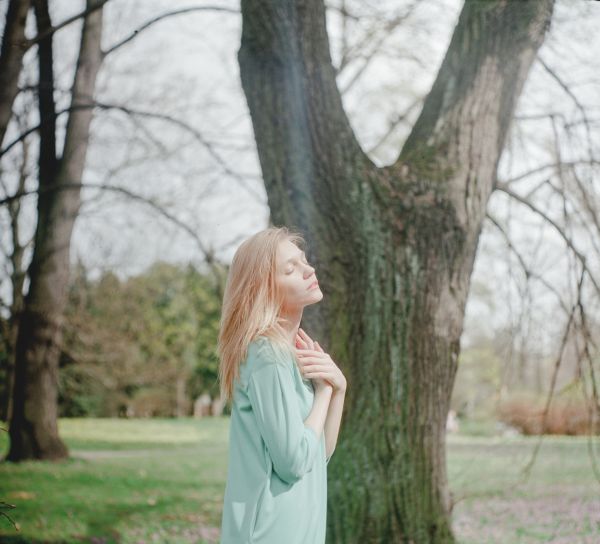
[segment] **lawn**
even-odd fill
[[[18,534],[7,520],[0,519],[0,543],[123,543],[207,544],[217,542],[226,472],[228,417],[200,419],[122,420],[100,419],[61,419],[59,431],[71,450],[72,459],[59,463],[0,464],[0,499],[17,506],[9,514],[21,527]],[[520,481],[520,471],[527,463],[537,439],[524,437],[504,438],[493,436],[490,425],[472,424],[463,427],[463,433],[448,436],[448,477],[453,496],[461,498],[454,507],[453,518],[456,535],[462,544],[600,543],[600,483],[595,478],[590,464],[588,439],[584,437],[545,437],[528,481]],[[0,452],[7,450],[7,437],[0,432]],[[596,458],[600,458],[600,441],[596,438],[594,444]]]

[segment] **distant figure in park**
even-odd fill
[[[326,532],[327,465],[336,445],[347,383],[344,375],[329,355],[299,327],[304,308],[323,299],[314,269],[307,261],[302,236],[284,227],[270,227],[254,235],[242,243],[232,261],[224,294],[218,346],[220,360],[219,375],[222,398],[232,399],[227,480],[225,491],[221,529],[221,544],[324,544]]]
[[[211,412],[211,406],[212,400],[209,394],[205,392],[197,398],[194,404],[194,417],[199,418],[209,416]]]
[[[447,416],[446,431],[450,433],[455,433],[459,432],[459,422],[456,411],[452,409],[450,409]]]

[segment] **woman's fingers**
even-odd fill
[[[308,347],[305,341],[298,335],[296,337],[296,346],[302,349],[307,349]]]
[[[308,365],[303,368],[303,372],[308,373],[323,372],[329,374],[331,370],[327,367],[322,366],[318,365]]]
[[[302,365],[311,365],[316,364],[326,366],[331,366],[327,361],[321,358],[317,357],[301,357],[300,356],[299,361]]]
[[[300,329],[299,327],[298,332],[306,343],[310,349],[314,349],[314,344],[312,340],[308,334],[301,328]]]
[[[317,369],[304,372],[304,377],[331,377],[330,373],[325,370],[321,369],[322,370],[315,370]]]
[[[330,368],[331,365],[329,365],[324,361],[320,359],[303,358],[299,360],[303,368],[304,367],[309,367],[314,368],[315,366],[319,366],[325,368]]]
[[[313,341],[307,333],[300,327],[298,330],[298,335],[302,338],[309,349],[322,353],[326,353],[317,341]]]
[[[298,349],[297,351],[299,356],[302,357],[308,357],[312,356],[314,357],[323,358],[323,352],[313,349]]]

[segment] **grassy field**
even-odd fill
[[[10,514],[20,527],[18,534],[7,520],[0,518],[0,543],[130,543],[207,544],[217,542],[226,472],[228,417],[200,420],[145,420],[61,419],[59,425],[61,434],[71,450],[72,459],[59,463],[0,463],[0,499],[17,506]],[[582,437],[545,437],[528,481],[521,480],[520,473],[530,457],[536,438],[503,438],[494,436],[489,424],[467,423],[459,434],[448,436],[448,477],[454,498],[460,498],[454,507],[453,518],[456,536],[462,544],[562,543],[575,544],[600,542],[600,484],[591,469],[588,438]],[[0,432],[0,452],[6,452],[8,438]],[[596,438],[593,446],[596,457],[600,459],[600,441]]]

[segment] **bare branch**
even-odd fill
[[[264,198],[251,187],[247,183],[245,178],[250,177],[247,175],[243,175],[231,169],[226,162],[215,149],[213,144],[207,140],[198,130],[188,123],[169,115],[130,108],[125,106],[98,102],[93,102],[74,104],[69,107],[56,112],[56,116],[72,111],[80,109],[98,108],[105,110],[115,110],[120,111],[128,115],[162,120],[179,127],[192,135],[208,152],[212,158],[216,161],[226,174],[237,180],[254,198],[257,202],[264,203]],[[40,128],[41,124],[38,124],[22,133],[0,151],[0,158],[14,146]]]
[[[543,68],[545,69],[573,101],[577,107],[582,113],[585,119],[586,115],[585,108],[576,95],[572,92],[570,88],[562,79],[557,73],[554,69],[552,69],[538,54],[538,59]]]
[[[587,118],[575,119],[568,121],[563,113],[551,111],[552,112],[546,112],[526,114],[515,115],[513,119],[516,121],[536,121],[545,120],[553,118],[560,119],[563,121],[563,125],[565,129],[584,124],[596,124],[600,123],[600,118]]]
[[[186,122],[166,114],[134,109],[124,106],[95,102],[92,106],[96,106],[101,109],[114,110],[120,111],[128,115],[151,118],[166,121],[183,129],[190,134],[207,150],[210,155],[221,167],[225,173],[236,179],[240,184],[260,202],[263,201],[262,197],[246,184],[246,181],[242,175],[232,170],[226,162],[214,148],[211,142],[207,141],[201,133],[197,129]]]
[[[594,207],[593,201],[583,185],[583,183],[580,179],[575,170],[573,168],[572,175],[576,186],[579,192],[580,202],[584,209],[588,213],[591,220],[595,226],[598,232],[600,233],[600,214],[598,210]]]
[[[593,147],[592,142],[591,129],[586,110],[584,106],[570,88],[554,70],[538,55],[538,59],[543,67],[555,80],[565,92],[573,101],[583,117],[587,135],[589,156],[593,158]]]
[[[555,162],[542,165],[539,166],[508,179],[502,180],[502,184],[509,185],[522,180],[531,176],[549,169],[558,170],[561,168],[579,166],[585,165],[590,166],[595,166],[600,165],[600,160],[589,159],[589,160],[566,161],[560,162]]]
[[[4,198],[0,200],[0,206],[5,205],[30,195],[46,193],[52,191],[79,190],[83,188],[92,188],[119,193],[134,201],[140,202],[148,206],[174,224],[183,230],[193,239],[204,256],[207,263],[213,267],[217,263],[214,256],[214,250],[204,244],[197,233],[188,225],[155,201],[155,200],[145,197],[130,190],[116,185],[92,183],[66,182],[68,183],[58,183],[45,187],[32,190],[22,190],[10,196]]]
[[[383,145],[395,130],[400,124],[407,121],[409,116],[411,112],[423,103],[423,97],[419,97],[411,103],[403,112],[399,114],[393,119],[389,122],[388,130],[384,134],[366,153],[370,154],[374,153],[377,149]]]
[[[496,218],[487,211],[486,217],[501,233],[507,246],[517,258],[522,269],[526,279],[532,278],[536,279],[555,295],[560,305],[565,312],[568,312],[569,310],[560,293],[555,287],[542,276],[529,267],[527,265],[524,259],[513,243],[505,229]]]
[[[528,199],[516,193],[505,183],[498,183],[496,187],[498,190],[502,191],[517,201],[523,204],[539,215],[548,223],[552,226],[563,239],[567,245],[573,252],[582,265],[584,270],[588,273],[590,279],[598,295],[600,295],[600,286],[594,277],[592,272],[586,264],[586,258],[575,246],[572,240],[568,237],[563,228],[544,212],[540,209]]]
[[[356,21],[360,21],[361,18],[357,15],[350,12],[348,10],[345,3],[345,0],[342,1],[340,6],[334,4],[330,2],[326,2],[326,6],[327,10],[336,11],[345,19],[350,19]]]
[[[559,369],[563,358],[563,354],[568,341],[569,335],[574,318],[576,309],[581,302],[582,285],[585,275],[585,268],[582,267],[581,273],[577,288],[577,300],[569,313],[569,317],[561,341],[560,348],[555,361],[554,366],[549,393],[547,398],[542,417],[541,429],[539,437],[536,443],[530,460],[527,465],[523,468],[521,473],[522,479],[522,483],[526,481],[529,477],[543,439],[545,435],[544,431],[546,424],[547,417],[554,392],[556,384]]]
[[[181,9],[165,13],[151,19],[136,29],[128,36],[115,44],[109,48],[103,53],[105,57],[132,40],[142,32],[160,21],[173,16],[199,11],[216,11],[226,13],[240,14],[239,10],[234,9],[221,6],[196,6]]]
[[[381,30],[381,34],[372,43],[370,34],[365,41],[371,42],[371,48],[369,52],[365,54],[361,54],[360,57],[363,61],[361,66],[353,75],[349,82],[340,90],[341,94],[345,94],[360,78],[372,61],[381,50],[385,42],[392,36],[394,32],[412,13],[416,7],[416,3],[413,3],[402,13],[393,18],[382,25],[380,24],[376,26],[377,30]],[[353,58],[347,56],[343,61],[337,73],[339,76],[349,64]],[[364,50],[364,43],[360,43],[358,50]]]

